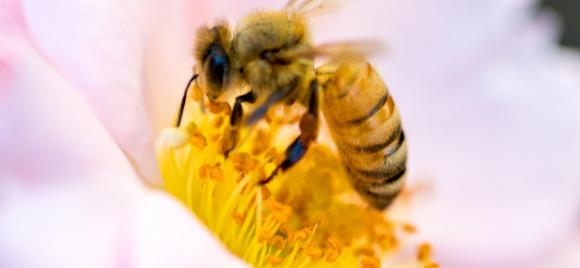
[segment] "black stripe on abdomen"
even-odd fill
[[[360,125],[366,121],[379,111],[387,102],[389,98],[389,94],[386,90],[385,93],[377,102],[372,108],[371,110],[361,117],[349,120],[346,121],[346,124],[350,126],[356,126]]]
[[[404,141],[404,134],[402,128],[400,124],[398,124],[394,131],[390,132],[390,133],[387,137],[384,142],[376,143],[378,144],[365,145],[361,145],[343,144],[338,146],[344,147],[348,147],[343,149],[349,151],[353,151],[359,153],[375,153],[379,152],[383,150],[397,140],[401,140],[401,135]],[[397,147],[400,147],[400,143]]]
[[[378,186],[393,183],[400,179],[406,172],[406,167],[405,169],[404,165],[402,169],[395,172],[391,171],[383,170],[377,170],[371,171],[353,168],[351,167],[347,167],[347,171],[353,175],[363,176],[366,177],[365,182],[369,184],[369,185]]]

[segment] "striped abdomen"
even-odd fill
[[[352,185],[360,194],[376,208],[383,209],[387,207],[402,189],[406,167],[407,151],[405,137],[401,125],[399,113],[390,95],[386,86],[376,71],[366,62],[357,62],[344,63],[329,75],[320,74],[320,79],[323,86],[324,96],[323,111],[330,130],[342,161],[350,175]],[[324,70],[327,66],[318,69]]]

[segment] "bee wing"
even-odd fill
[[[360,40],[358,41],[348,41],[324,44],[313,47],[303,47],[285,52],[279,56],[288,59],[299,58],[304,58],[327,57],[336,60],[355,58],[365,57],[385,50],[381,42],[374,40]]]
[[[325,57],[330,57],[334,61],[346,61],[363,57],[382,50],[382,44],[377,41],[354,41],[352,42],[341,42],[324,44],[319,46],[299,48],[277,55],[277,57],[291,59],[299,57],[313,58],[318,56]],[[244,125],[253,125],[265,115],[269,107],[285,98],[294,90],[295,84],[292,84],[285,87],[274,90],[247,118]]]
[[[284,9],[294,12],[306,15],[314,14],[318,14],[337,9],[342,5],[343,0],[289,0],[284,7]]]

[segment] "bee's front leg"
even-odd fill
[[[285,152],[285,158],[267,178],[259,182],[260,186],[266,184],[273,179],[273,178],[280,170],[284,171],[296,164],[306,153],[310,145],[316,138],[318,134],[319,121],[318,114],[319,109],[318,104],[318,84],[317,80],[312,80],[310,87],[310,96],[308,110],[302,117],[299,125],[301,133],[287,148]]]
[[[242,103],[256,103],[256,95],[251,91],[243,95],[236,97],[235,103],[231,114],[230,115],[230,127],[226,129],[224,134],[222,146],[222,150],[226,158],[227,158],[230,152],[234,149],[238,142],[239,138],[239,127],[241,126],[243,117],[243,110]]]

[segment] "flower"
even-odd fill
[[[0,0],[0,179],[0,265],[33,267],[93,266],[185,266],[197,261],[215,261],[231,268],[229,256],[183,208],[164,194],[143,187],[129,167],[128,159],[139,168],[139,173],[155,184],[157,175],[153,141],[162,128],[171,124],[183,85],[191,69],[190,45],[195,26],[223,14],[232,21],[258,6],[277,8],[281,3],[248,3],[165,1],[24,1]],[[577,228],[578,193],[578,118],[579,106],[578,53],[556,47],[553,15],[533,10],[533,0],[484,1],[412,0],[355,2],[336,14],[314,20],[317,41],[375,37],[388,42],[388,53],[375,61],[398,102],[410,143],[410,180],[426,176],[434,181],[433,195],[412,214],[421,225],[418,235],[433,242],[435,258],[445,267],[578,267],[573,255]]]
[[[349,184],[346,172],[340,168],[336,153],[324,144],[314,145],[295,167],[282,174],[266,185],[259,187],[258,182],[264,180],[284,159],[283,149],[292,141],[288,138],[299,134],[287,128],[300,120],[300,109],[294,106],[290,107],[278,106],[271,109],[266,121],[250,129],[242,129],[241,138],[242,142],[227,158],[223,156],[222,145],[231,109],[228,105],[212,105],[206,113],[200,111],[199,99],[190,98],[182,128],[168,128],[163,131],[158,142],[157,151],[166,190],[187,205],[231,251],[255,267],[380,267],[382,258],[387,255],[405,258],[400,254],[402,241],[408,240],[404,233],[413,232],[414,227],[401,219],[389,219],[380,211],[370,208],[355,192]],[[404,264],[416,267],[437,267],[427,250],[422,249],[418,259],[408,255],[404,262],[392,260],[391,267],[400,267]],[[192,87],[194,92],[199,92],[198,88]]]

